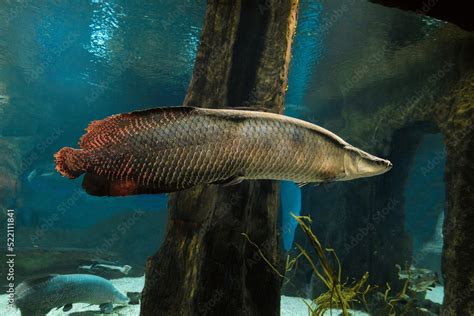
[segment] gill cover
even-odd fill
[[[345,176],[344,179],[351,179],[356,175],[358,174],[358,165],[357,161],[359,157],[358,156],[354,151],[346,147],[345,149],[347,149],[344,153],[344,162],[343,160]]]

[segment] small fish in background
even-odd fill
[[[62,308],[65,312],[71,310],[74,303],[85,303],[93,305],[99,305],[101,312],[106,313],[111,313],[113,309],[113,304],[119,304],[124,305],[128,303],[130,299],[123,294],[108,280],[98,276],[85,274],[70,274],[66,275],[50,275],[34,279],[27,280],[19,284],[16,288],[16,296],[15,303],[16,307],[20,309],[22,316],[39,315],[45,315],[54,308]]]
[[[27,176],[27,180],[30,184],[31,183],[36,179],[39,177],[50,177],[55,175],[56,174],[54,168],[56,167],[52,164],[48,164],[44,166],[41,166],[30,171]]]
[[[132,267],[128,265],[120,266],[115,265],[111,264],[101,263],[95,262],[89,265],[83,265],[79,266],[79,270],[86,271],[90,273],[106,272],[113,271],[117,271],[127,276]]]
[[[167,107],[115,115],[100,121],[92,122],[80,140],[80,149],[65,147],[55,154],[56,168],[63,176],[73,179],[84,173],[83,187],[89,194],[101,196],[121,196],[126,195],[174,192],[202,184],[218,184],[231,185],[246,180],[258,179],[289,180],[300,184],[350,180],[383,174],[393,167],[389,161],[369,154],[349,144],[336,135],[323,128],[305,121],[282,115],[267,112],[231,109],[212,109],[188,107]]]
[[[422,268],[417,268],[411,265],[408,269],[402,270],[399,264],[396,265],[398,272],[398,276],[400,280],[408,280],[409,284],[409,289],[415,292],[424,292],[430,290],[436,286],[436,284],[440,284],[439,277],[437,273],[431,270]]]
[[[27,175],[27,179],[29,183],[33,183],[32,182],[36,177],[38,173],[36,169],[34,169]]]
[[[4,107],[10,103],[10,97],[7,95],[0,95],[0,113],[3,112],[3,107]]]

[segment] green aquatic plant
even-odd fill
[[[300,253],[294,258],[287,257],[285,267],[285,273],[296,269],[296,265],[300,257],[304,256],[312,267],[313,271],[322,281],[326,286],[329,289],[314,299],[309,304],[306,299],[302,301],[307,305],[310,316],[318,316],[322,315],[327,311],[337,308],[342,309],[343,316],[348,316],[351,303],[363,303],[367,306],[365,295],[371,290],[371,286],[367,284],[369,274],[366,272],[361,279],[350,284],[346,282],[342,282],[342,270],[341,265],[336,253],[333,249],[323,248],[319,240],[314,234],[306,222],[311,223],[311,219],[306,216],[296,216],[292,214],[307,237],[316,253],[322,272],[318,268],[315,262],[308,253],[301,245],[297,244]],[[259,246],[251,240],[247,234],[242,233],[249,243],[256,248],[260,256],[269,266],[273,271],[287,282],[292,282],[284,274],[280,273],[276,267],[266,258]],[[330,253],[338,264],[337,274],[332,267],[326,254]]]
[[[289,272],[296,271],[298,260],[303,254],[301,251],[296,257],[292,258],[291,257],[290,255],[287,255],[285,266],[285,274],[288,274]],[[289,283],[289,279],[284,282],[285,285],[288,281]]]
[[[250,238],[246,233],[242,233],[242,236],[244,236],[250,244],[256,248],[258,252],[261,257],[269,266],[276,274],[283,278],[287,280],[287,278],[282,274],[278,271],[278,270],[269,260],[263,253],[259,246],[254,242],[250,239]]]
[[[342,267],[339,259],[334,249],[324,248],[319,240],[310,228],[311,218],[307,216],[297,216],[291,214],[295,219],[311,244],[311,247],[316,255],[317,259],[313,259],[307,250],[300,245],[296,244],[299,254],[292,258],[287,255],[284,272],[282,273],[265,257],[262,251],[257,244],[250,240],[248,234],[242,233],[249,243],[256,248],[262,259],[268,264],[270,268],[282,278],[284,282],[296,287],[287,276],[288,272],[296,270],[298,261],[301,257],[305,257],[314,272],[327,288],[327,290],[312,300],[302,299],[308,308],[308,312],[310,316],[320,316],[334,309],[341,309],[344,316],[350,315],[349,310],[352,305],[365,306],[366,311],[370,310],[365,296],[370,292],[372,298],[379,297],[381,305],[375,307],[378,311],[390,316],[401,315],[406,315],[412,309],[415,298],[411,296],[410,285],[410,281],[412,281],[411,271],[408,271],[408,277],[402,289],[397,293],[391,295],[392,287],[387,282],[385,291],[376,291],[377,286],[372,286],[368,283],[369,273],[367,272],[358,280],[350,283],[342,281]],[[331,263],[331,260],[337,264],[335,269]],[[374,309],[374,302],[371,302],[371,309]]]
[[[368,278],[368,271],[363,275],[361,279],[350,284],[342,281],[342,268],[338,257],[333,249],[323,249],[322,245],[307,223],[311,224],[311,219],[306,216],[298,216],[291,214],[295,219],[311,244],[318,258],[322,272],[317,265],[305,249],[297,243],[297,247],[311,266],[314,272],[326,286],[328,290],[317,297],[313,300],[311,305],[305,301],[311,316],[317,316],[322,315],[327,311],[336,308],[341,308],[343,316],[348,316],[351,303],[358,302],[362,302],[366,305],[365,295],[369,292],[372,286],[366,285]],[[333,269],[327,256],[328,253],[331,254],[337,263],[337,272]]]
[[[388,314],[390,316],[395,316],[396,314],[395,310],[397,303],[401,303],[406,302],[405,304],[400,304],[404,306],[404,310],[400,315],[404,315],[410,308],[415,298],[415,297],[410,296],[409,288],[411,283],[413,279],[412,278],[410,269],[407,269],[408,276],[404,284],[402,289],[398,293],[393,296],[390,296],[391,286],[386,282],[386,289],[384,293],[384,300],[387,305],[389,309]],[[414,292],[410,294],[413,294],[416,292]]]
[[[408,283],[409,282],[405,282],[405,284],[403,288],[399,293],[394,296],[393,297],[389,296],[391,289],[390,285],[386,282],[386,289],[384,293],[384,300],[387,305],[389,308],[388,315],[390,316],[394,316],[396,315],[395,310],[395,305],[399,302],[403,300],[406,295],[406,291]]]

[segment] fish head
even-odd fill
[[[359,178],[368,177],[379,175],[384,173],[390,170],[393,166],[391,162],[387,160],[374,156],[361,150],[351,146],[346,146],[345,148],[343,166],[344,164],[344,174],[340,180],[350,180]]]

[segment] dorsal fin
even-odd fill
[[[188,115],[192,112],[196,111],[201,108],[186,106],[178,106],[176,107],[160,107],[120,114],[113,115],[101,120],[92,121],[86,129],[86,133],[80,138],[79,145],[81,149],[91,149],[118,141],[126,128],[129,126],[137,127],[144,122],[148,128],[151,125],[158,124],[159,118],[168,116],[168,120],[180,115]],[[239,110],[256,111],[271,112],[269,109],[256,107],[227,107],[226,110]],[[237,121],[246,120],[246,115],[227,116],[226,119]],[[203,108],[202,114],[207,115],[204,107]]]
[[[118,132],[136,122],[145,119],[150,123],[154,121],[158,115],[158,117],[168,114],[173,115],[188,114],[196,109],[193,107],[189,107],[180,106],[176,107],[161,107],[142,110],[126,113],[113,115],[101,120],[96,120],[91,122],[86,129],[86,133],[80,138],[79,145],[81,149],[91,149],[105,144],[108,142],[113,142],[121,134]]]
[[[39,284],[45,283],[49,281],[53,278],[59,275],[57,274],[51,274],[43,276],[37,278],[29,279],[26,280],[22,282],[23,286],[30,287],[32,287]]]

